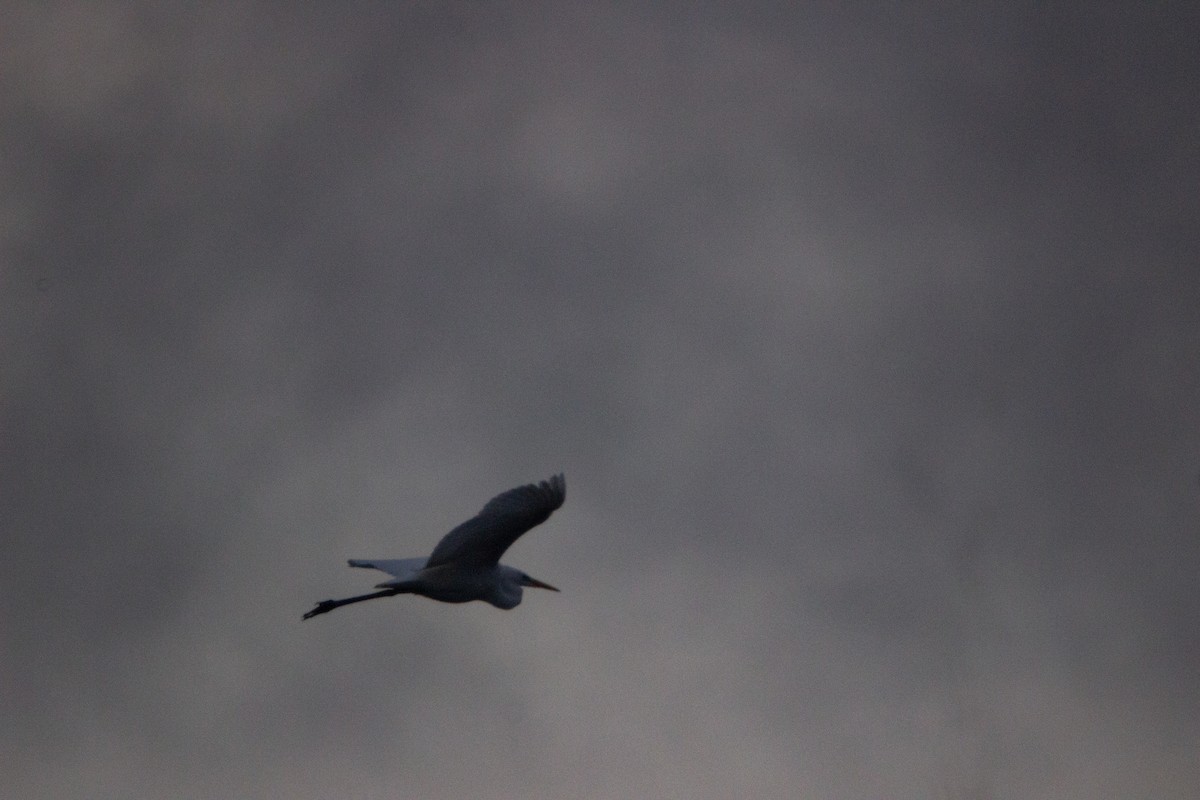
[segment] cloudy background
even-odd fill
[[[1200,370],[1199,15],[1180,4],[1090,4],[1082,13],[1029,4],[704,4],[305,4],[184,4],[10,3],[0,38],[0,796],[15,798],[931,798],[1188,798],[1200,795]],[[564,470],[568,502],[505,558],[564,592],[531,592],[514,612],[399,597],[300,622],[314,600],[362,592],[373,576],[345,567],[344,558],[417,556],[495,493]]]

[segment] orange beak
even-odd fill
[[[526,585],[531,587],[544,589],[559,592],[560,590],[553,586],[533,578],[527,576],[528,583]]]

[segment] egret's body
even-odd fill
[[[441,540],[429,557],[387,560],[349,560],[349,566],[376,569],[392,575],[392,579],[376,586],[380,591],[338,600],[324,600],[303,616],[307,619],[351,603],[401,594],[418,594],[442,602],[459,603],[481,600],[502,609],[512,609],[522,601],[523,587],[559,590],[514,568],[499,563],[499,558],[517,538],[549,517],[565,501],[565,480],[561,474],[540,483],[522,486],[501,494],[489,501],[478,515],[456,527]]]

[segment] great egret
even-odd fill
[[[545,481],[514,488],[491,499],[476,516],[459,525],[443,537],[429,557],[391,560],[348,560],[350,567],[375,568],[391,575],[394,579],[375,585],[380,591],[342,599],[321,601],[303,616],[305,620],[345,605],[400,594],[411,593],[450,603],[462,603],[480,599],[502,609],[512,609],[522,601],[523,586],[560,591],[516,569],[499,563],[499,558],[524,533],[545,521],[565,501],[565,480],[561,473]]]

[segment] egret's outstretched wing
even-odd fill
[[[412,577],[426,565],[427,558],[407,558],[409,559],[373,560],[349,559],[348,564],[353,567],[370,568],[379,570],[389,574],[398,579],[406,580]]]
[[[547,519],[565,501],[565,479],[560,473],[546,481],[512,489],[497,496],[487,503],[478,515],[454,528],[440,541],[429,558],[426,567],[433,567],[450,563],[477,566],[495,565],[504,552],[524,533]]]

